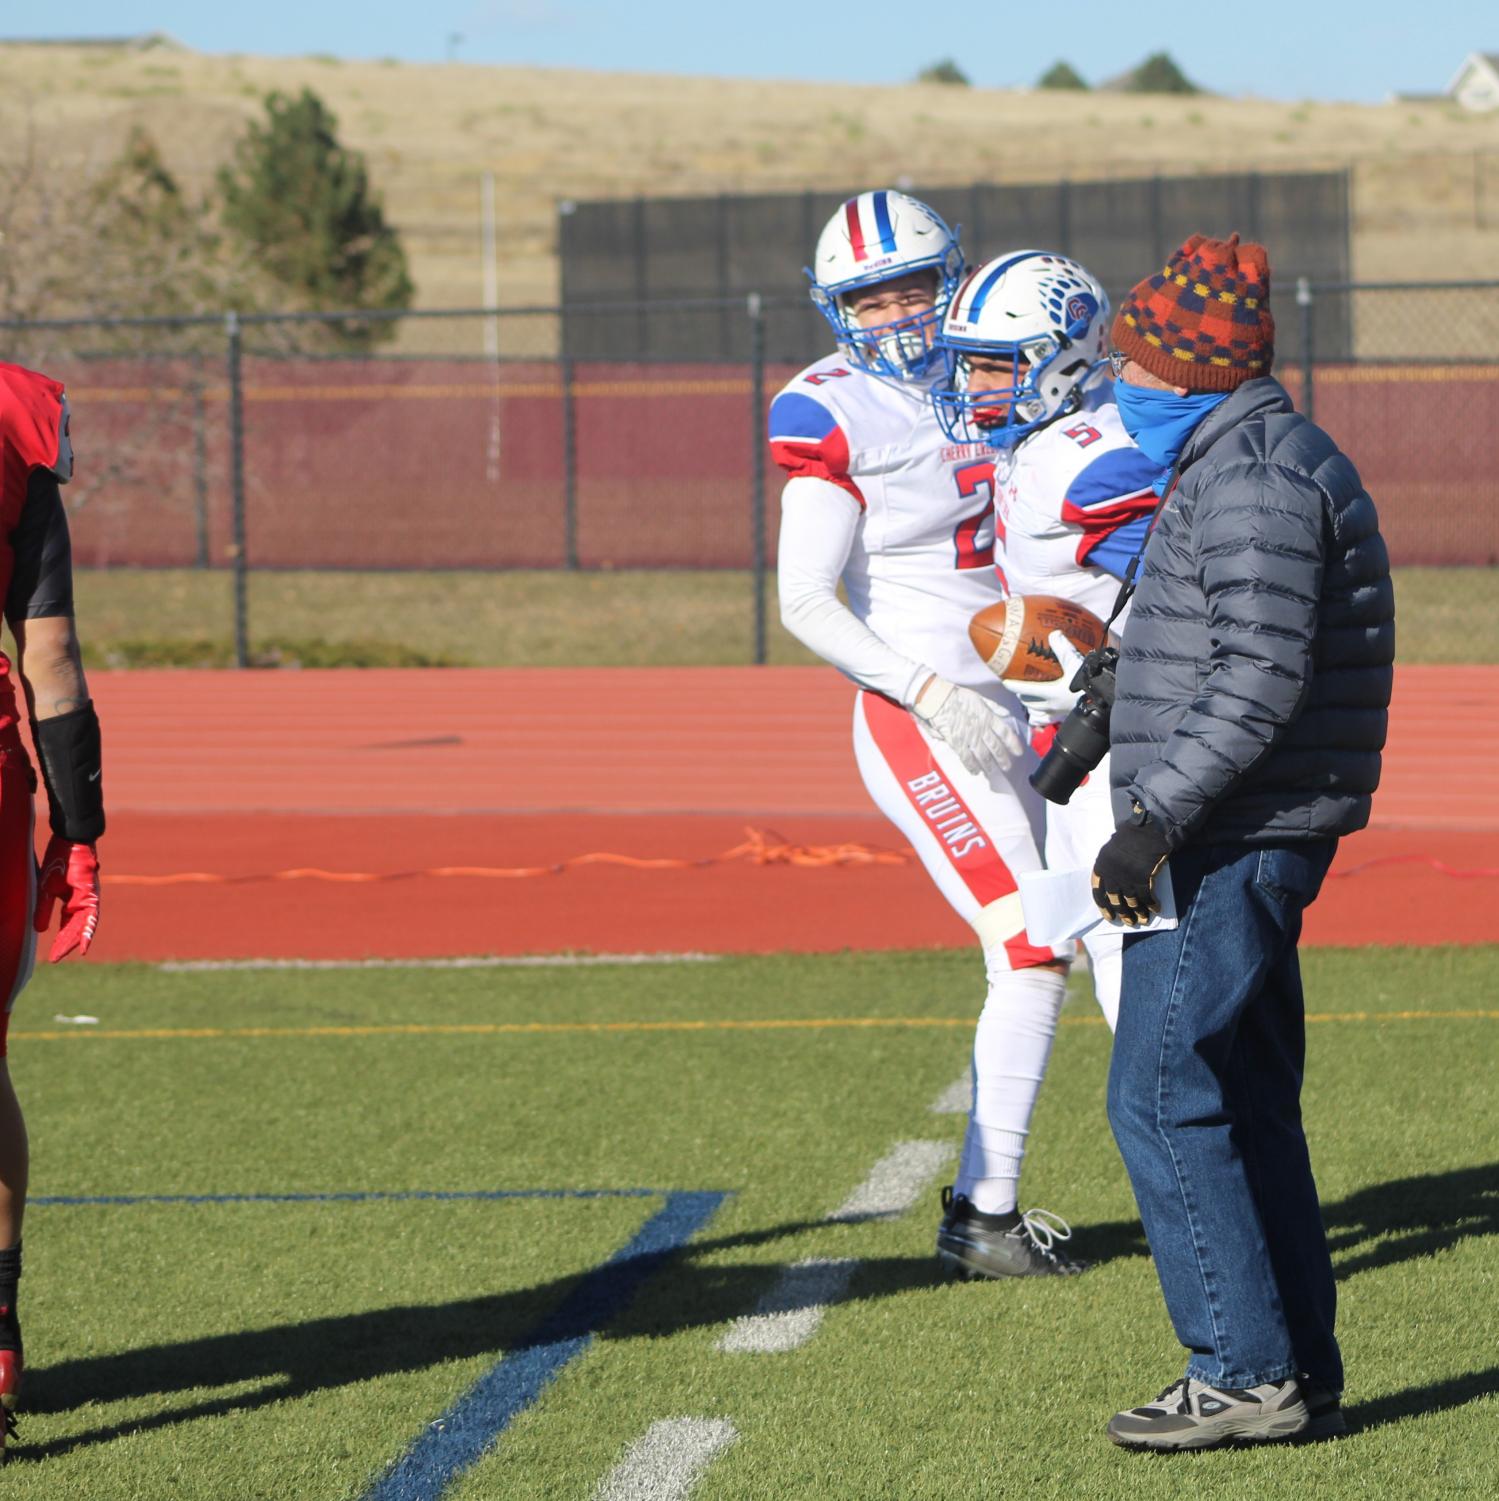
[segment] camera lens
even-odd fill
[[[1032,786],[1049,801],[1065,805],[1086,777],[1098,767],[1109,747],[1109,705],[1085,697],[1061,725],[1053,745],[1029,779]]]

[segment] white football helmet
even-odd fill
[[[920,378],[937,364],[932,342],[962,271],[963,261],[956,235],[931,208],[897,191],[869,191],[845,201],[818,237],[813,267],[807,268],[813,301],[832,328],[841,351],[871,373],[903,381]],[[938,277],[934,310],[869,328],[860,327],[846,312],[842,299],[851,292],[923,269],[932,269]]]
[[[943,429],[956,442],[983,442],[994,448],[1008,448],[1026,435],[1081,406],[1085,394],[1105,377],[1110,305],[1102,286],[1084,267],[1064,255],[1028,249],[997,257],[971,271],[950,301],[937,342],[947,367],[932,396]],[[990,390],[970,391],[969,355],[1010,361],[1008,382]]]

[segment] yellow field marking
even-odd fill
[[[560,398],[564,389],[557,380],[408,384],[246,385],[243,398],[249,403],[424,401],[507,398]],[[1371,365],[1319,368],[1315,376],[1316,385],[1489,382],[1499,380],[1499,365]],[[571,389],[575,397],[621,398],[650,396],[747,395],[751,389],[750,381],[740,376],[698,380],[597,380],[576,382]],[[74,405],[165,402],[188,400],[196,394],[191,388],[176,386],[83,387],[69,391]],[[202,396],[205,401],[221,404],[228,400],[228,386],[217,384],[203,387]]]
[[[244,397],[247,402],[286,403],[301,401],[359,401],[484,399],[522,397],[560,398],[564,390],[558,381],[531,382],[392,385],[388,384],[245,386]],[[573,384],[574,397],[676,396],[699,395],[747,395],[752,387],[744,378],[720,378],[697,381],[675,380],[651,381],[586,381]],[[190,388],[164,387],[100,387],[69,391],[73,405],[182,401],[194,395]],[[227,386],[204,387],[204,400],[221,404],[229,399]]]
[[[1499,1019],[1499,1011],[1487,1010],[1453,1010],[1449,1011],[1354,1012],[1317,1014],[1306,1014],[1306,1023],[1353,1022],[1392,1020],[1407,1021],[1428,1020]]]
[[[389,1036],[478,1036],[861,1029],[973,1028],[976,1018],[970,1017],[931,1017],[587,1022],[463,1023],[431,1023],[288,1027],[110,1029],[87,1026],[61,1030],[11,1031],[11,1037],[17,1041],[350,1038]],[[1499,1010],[1430,1011],[1313,1013],[1306,1016],[1307,1023],[1499,1019]],[[1063,1026],[1104,1026],[1102,1016],[1062,1017]]]
[[[1314,373],[1314,386],[1349,384],[1484,382],[1499,380],[1499,366],[1485,365],[1480,366],[1426,365],[1390,366],[1370,365],[1319,369]]]

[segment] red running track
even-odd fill
[[[441,878],[417,873],[439,866],[545,866],[592,850],[704,860],[741,842],[746,824],[774,830],[797,844],[901,844],[867,803],[848,745],[852,690],[831,670],[730,668],[95,674],[92,681],[105,727],[111,829],[104,842],[105,912],[95,953],[99,958],[394,957],[563,951],[739,951],[968,945],[971,939],[915,865],[809,869],[737,863],[671,871],[595,867],[528,879]],[[1371,830],[1343,842],[1334,876],[1372,859],[1431,857],[1461,869],[1499,868],[1499,668],[1433,667],[1398,671],[1391,740]],[[1308,918],[1308,943],[1417,943],[1499,941],[1499,877],[1457,879],[1420,864],[1388,864],[1332,881]],[[305,880],[148,887],[115,884],[110,877],[197,871],[248,878],[302,866],[400,876],[356,885]]]

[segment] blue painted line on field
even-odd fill
[[[565,1366],[588,1349],[598,1331],[626,1308],[643,1283],[710,1221],[728,1194],[708,1191],[667,1192],[665,1205],[651,1217],[624,1248],[588,1274],[519,1347],[509,1353],[421,1433],[410,1448],[364,1495],[360,1501],[435,1501],[450,1483],[484,1456],[516,1416],[534,1403]]]
[[[347,1203],[466,1200],[656,1198],[671,1194],[669,1190],[642,1188],[601,1189],[523,1189],[472,1191],[318,1192],[288,1193],[30,1196],[28,1205],[63,1207],[133,1205],[295,1203]]]

